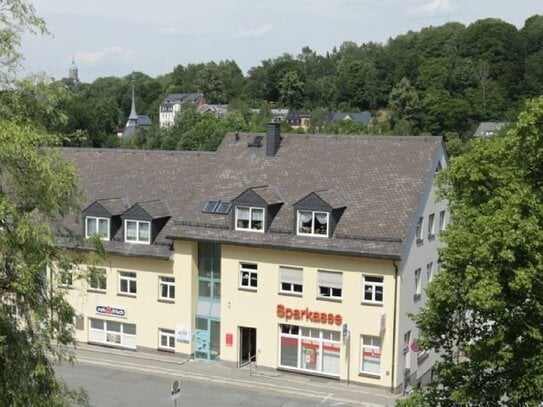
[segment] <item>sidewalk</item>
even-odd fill
[[[79,343],[75,352],[76,359],[80,363],[114,366],[123,369],[161,375],[165,375],[181,379],[197,380],[253,389],[257,388],[276,391],[293,395],[302,394],[309,397],[313,397],[320,402],[326,400],[342,405],[353,405],[371,407],[394,406],[395,396],[385,390],[354,384],[321,377],[268,369],[260,369],[253,364],[251,367],[237,368],[222,365],[218,362],[210,362],[186,359],[160,352],[131,351]]]

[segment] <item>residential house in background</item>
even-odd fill
[[[209,114],[213,115],[218,118],[221,118],[225,116],[228,111],[228,105],[226,104],[202,104],[202,105],[198,107],[197,111],[200,113],[205,114]]]
[[[94,267],[88,281],[65,278],[72,270],[61,270],[54,277],[76,311],[76,336],[79,341],[141,351],[160,351],[241,367],[254,362],[259,369],[278,369],[381,387],[396,392],[429,380],[436,355],[416,346],[417,328],[408,315],[417,311],[426,301],[425,287],[438,270],[439,234],[448,221],[447,202],[436,200],[434,175],[448,164],[443,142],[439,137],[280,135],[279,123],[269,123],[266,134],[244,133],[227,134],[216,152],[164,151],[64,148],[61,154],[75,165],[87,199],[78,218],[65,218],[65,226],[88,237],[98,234],[103,241],[106,253],[104,262],[79,266],[84,270]],[[61,242],[68,249],[85,250],[66,235]]]
[[[343,120],[352,120],[356,122],[365,126],[369,125],[372,117],[370,111],[365,111],[361,112],[328,112],[324,117],[326,122],[335,122]]]
[[[194,105],[197,109],[205,103],[204,95],[201,93],[174,93],[167,96],[160,105],[159,110],[159,121],[160,127],[167,127],[173,125],[177,116],[181,111],[183,106],[187,104]]]
[[[271,109],[270,109],[272,116],[272,122],[276,122],[277,123],[285,121],[287,116],[289,112],[289,109],[277,108],[273,108]]]
[[[287,123],[291,127],[296,129],[301,128],[306,132],[309,128],[311,116],[311,112],[298,111],[294,111],[290,110],[287,115],[285,119]]]
[[[496,134],[505,127],[511,123],[505,122],[481,122],[474,133],[472,137],[488,137]]]

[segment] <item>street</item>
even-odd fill
[[[249,370],[220,367],[220,365],[201,362],[174,360],[157,357],[142,358],[140,353],[129,352],[125,354],[114,350],[109,351],[102,348],[92,347],[76,351],[78,362],[73,366],[66,364],[55,367],[55,371],[72,387],[81,387],[87,390],[91,406],[175,406],[175,401],[171,400],[170,393],[173,380],[179,380],[181,384],[180,396],[177,400],[177,407],[189,406],[216,407],[239,406],[266,407],[353,406],[375,407],[382,406],[394,406],[393,398],[378,394],[369,393],[359,386],[348,387],[339,383],[301,375],[299,381],[277,375],[254,374],[249,376]]]

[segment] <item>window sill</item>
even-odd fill
[[[385,304],[382,302],[371,302],[363,301],[362,300],[361,305],[368,306],[381,307]]]
[[[118,292],[117,295],[118,296],[124,297],[135,298],[137,297],[137,294],[133,294],[127,293]]]
[[[421,297],[421,294],[415,294],[414,297],[414,301],[416,302],[420,301]]]
[[[160,347],[156,349],[161,352],[171,353],[175,353],[175,349],[168,348],[164,348]]]
[[[264,233],[264,230],[262,229],[252,229],[246,228],[248,229],[242,228],[235,228],[236,231],[249,232],[260,233]]]
[[[326,297],[322,297],[318,296],[317,298],[316,296],[316,300],[321,301],[325,301],[341,303],[342,302],[342,298]]]
[[[429,353],[427,352],[424,353],[418,356],[417,360],[417,364],[419,365],[423,363],[429,357]]]
[[[250,287],[238,287],[238,290],[242,291],[253,292],[257,292],[257,287],[254,288]]]
[[[63,285],[59,285],[59,288],[64,289],[71,289],[69,290],[73,289],[73,286]]]
[[[278,295],[294,297],[302,297],[303,295],[303,293],[287,292],[283,292],[279,291],[278,294]]]
[[[380,379],[381,377],[381,375],[377,374],[367,373],[363,372],[359,372],[358,376],[361,377],[369,378],[374,379]]]
[[[435,234],[432,234],[428,235],[428,240],[431,241],[435,240],[435,236],[436,238]]]
[[[298,236],[311,237],[328,238],[330,237],[326,234],[308,233],[302,233],[298,232],[297,235]]]
[[[424,240],[421,238],[417,238],[416,240],[416,244],[417,246],[421,246],[422,245]]]
[[[102,294],[106,294],[107,292],[106,290],[96,289],[90,288],[86,290],[88,291],[86,292],[93,293]]]
[[[158,298],[158,300],[157,301],[162,303],[166,303],[173,304],[175,303],[175,299],[162,298]]]

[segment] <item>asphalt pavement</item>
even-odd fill
[[[161,352],[136,352],[81,343],[75,351],[76,362],[74,366],[65,365],[57,367],[57,373],[71,385],[85,387],[89,393],[92,404],[98,406],[167,406],[174,406],[175,401],[171,400],[168,392],[174,379],[181,383],[181,396],[177,407],[192,405],[203,406],[233,406],[237,405],[254,406],[339,406],[392,407],[396,397],[386,390],[314,376],[260,368],[254,364],[249,367],[239,368],[225,366],[220,363],[187,359]]]

